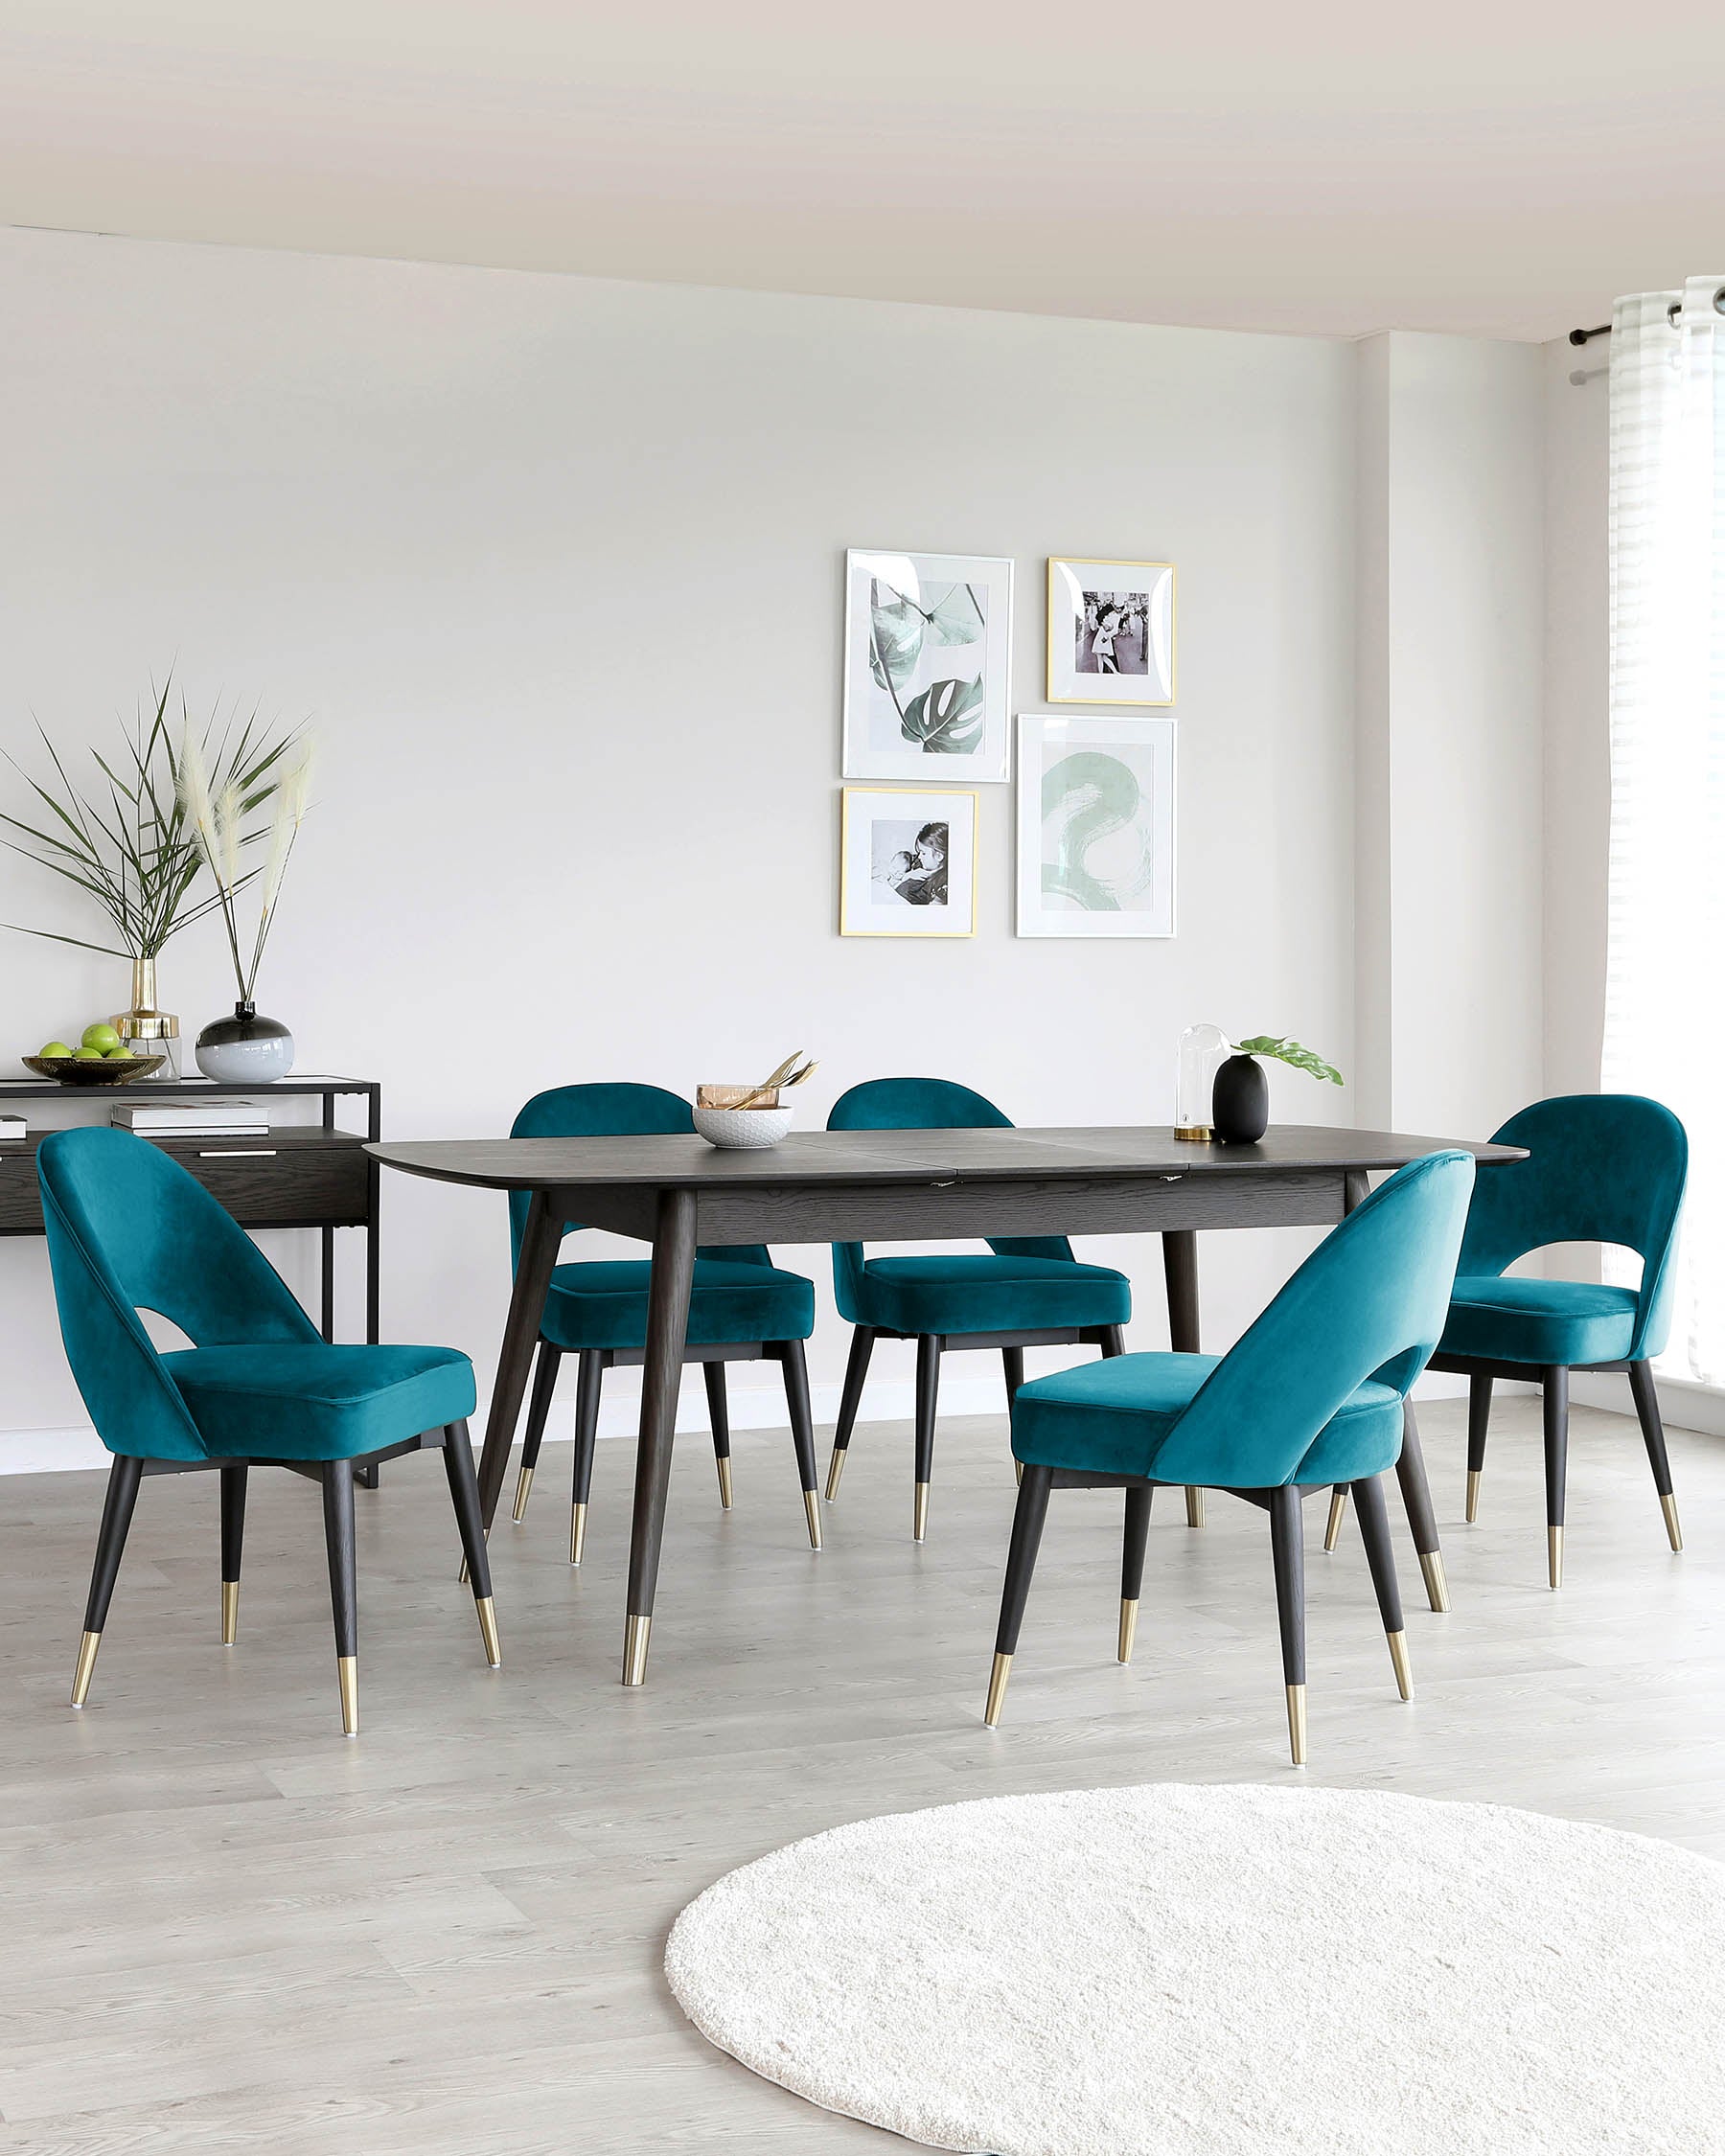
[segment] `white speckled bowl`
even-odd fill
[[[750,1109],[695,1107],[693,1113],[695,1128],[703,1138],[719,1149],[761,1149],[777,1145],[791,1129],[794,1113],[794,1106],[763,1106]]]

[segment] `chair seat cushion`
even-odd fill
[[[1630,1289],[1595,1283],[1506,1276],[1458,1276],[1438,1354],[1547,1365],[1574,1365],[1623,1360],[1630,1354],[1638,1306],[1638,1295]]]
[[[860,1322],[901,1333],[945,1335],[1124,1325],[1130,1319],[1130,1281],[1113,1269],[1055,1258],[961,1254],[869,1259],[862,1265],[858,1298]]]
[[[807,1277],[767,1265],[698,1255],[695,1264],[687,1331],[690,1344],[804,1340],[814,1331],[815,1287]],[[541,1323],[543,1336],[561,1349],[640,1349],[646,1344],[651,1262],[647,1260],[598,1261],[564,1264],[554,1271]]]
[[[1157,1455],[1184,1411],[1221,1359],[1210,1354],[1136,1353],[1072,1368],[1029,1382],[1016,1395],[1012,1419],[1013,1452],[1021,1461],[1076,1472],[1157,1478]],[[1388,1387],[1369,1380],[1358,1387],[1312,1443],[1292,1479],[1303,1482],[1350,1481],[1382,1473],[1399,1456],[1402,1430],[1402,1398]],[[1263,1487],[1253,1462],[1253,1432],[1243,1429],[1210,1472],[1195,1474],[1186,1460],[1179,1479],[1223,1488]]]
[[[321,1342],[226,1345],[171,1352],[161,1358],[212,1456],[321,1460],[357,1457],[472,1415],[475,1403],[475,1380],[470,1360],[458,1351],[438,1346],[328,1344]]]

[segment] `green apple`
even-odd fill
[[[87,1061],[104,1060],[102,1051],[96,1048],[87,1046],[81,1046],[73,1053],[73,1060]]]
[[[105,1021],[87,1025],[80,1038],[80,1047],[104,1056],[120,1044],[121,1038],[114,1026]]]
[[[55,1059],[69,1059],[75,1053],[69,1044],[57,1040],[49,1043],[38,1051],[40,1058],[44,1060]]]
[[[118,1044],[104,1052],[104,1060],[123,1060],[129,1059],[133,1052],[128,1042],[123,1039]]]

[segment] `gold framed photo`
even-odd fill
[[[1175,572],[1173,563],[1050,557],[1048,566],[1046,701],[1113,705],[1167,706],[1176,700],[1176,625]]]
[[[840,934],[848,936],[970,937],[976,929],[978,797],[974,792],[890,786],[856,786],[841,790]]]

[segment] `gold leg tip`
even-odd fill
[[[584,1502],[577,1502],[572,1506],[569,1558],[570,1566],[579,1566],[583,1560],[586,1524],[587,1505]]]
[[[1202,1528],[1206,1522],[1204,1490],[1188,1486],[1185,1491],[1186,1522],[1189,1528]]]
[[[1292,1764],[1303,1767],[1306,1763],[1306,1686],[1302,1684],[1287,1686],[1285,1689]]]
[[[997,1652],[994,1658],[985,1707],[984,1723],[987,1728],[996,1728],[999,1724],[1012,1661],[1012,1655]]]
[[[1134,1646],[1138,1608],[1138,1598],[1122,1598],[1119,1615],[1117,1660],[1122,1664],[1130,1663]]]
[[[1467,1524],[1475,1524],[1477,1518],[1482,1471],[1469,1470],[1466,1476],[1465,1519]]]
[[[343,1732],[347,1736],[356,1735],[358,1729],[357,1665],[356,1657],[338,1657],[338,1677]]]
[[[469,1567],[465,1556],[458,1571],[458,1583],[465,1586],[469,1584],[470,1580]]]
[[[1441,1551],[1432,1551],[1420,1554],[1420,1566],[1428,1595],[1429,1606],[1435,1613],[1447,1614],[1450,1609],[1446,1574]]]
[[[1680,1552],[1683,1548],[1683,1540],[1676,1502],[1673,1495],[1666,1494],[1660,1500],[1670,1548],[1673,1552]]]
[[[716,1456],[716,1464],[722,1509],[731,1510],[733,1490],[731,1460],[729,1455]]]
[[[913,1515],[913,1539],[917,1544],[925,1541],[928,1514],[930,1483],[918,1481],[915,1485]]]
[[[1346,1490],[1338,1488],[1332,1491],[1323,1543],[1324,1551],[1333,1551],[1336,1547],[1346,1513],[1348,1500]]]
[[[82,1635],[77,1661],[70,1703],[75,1708],[80,1709],[85,1705],[92,1673],[101,1639],[100,1632],[85,1631]]]
[[[1561,1587],[1563,1573],[1563,1542],[1564,1530],[1561,1525],[1548,1526],[1548,1565],[1550,1588],[1554,1591]]]
[[[627,1618],[623,1682],[626,1686],[639,1686],[644,1683],[652,1620],[650,1615],[630,1614]]]
[[[846,1449],[836,1447],[831,1456],[825,1487],[825,1497],[828,1502],[835,1501],[846,1460]]]
[[[1022,1487],[1023,1478],[1023,1462],[1015,1458],[1013,1462],[1016,1485]]]
[[[1411,1670],[1405,1632],[1387,1633],[1387,1640],[1399,1693],[1402,1700],[1410,1700],[1413,1695]]]
[[[475,1605],[488,1664],[494,1668],[500,1667],[500,1646],[493,1596],[475,1597]]]
[[[532,1466],[524,1465],[519,1470],[514,1502],[513,1513],[514,1522],[518,1524],[523,1520],[533,1483],[535,1471]]]
[[[819,1500],[816,1490],[808,1489],[803,1492],[810,1545],[813,1550],[819,1551],[822,1548],[822,1537],[819,1511]]]
[[[237,1619],[239,1590],[239,1581],[222,1580],[220,1592],[220,1639],[223,1645],[231,1645],[237,1642]]]

